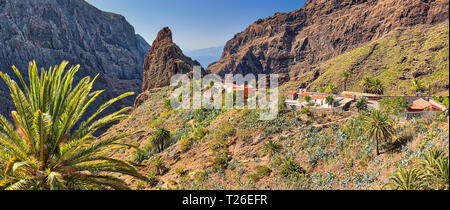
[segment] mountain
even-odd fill
[[[94,88],[105,90],[95,102],[86,115],[92,113],[98,105],[125,92],[132,91],[139,93],[142,85],[142,68],[144,60],[144,56],[148,50],[149,46],[142,37],[136,35],[134,29],[123,16],[102,11],[82,0],[0,0],[0,70],[14,76],[11,66],[16,65],[24,76],[27,75],[28,62],[36,60],[37,65],[46,68],[59,64],[63,60],[69,61],[71,65],[81,64],[80,70],[76,75],[78,81],[83,77],[99,75]],[[2,103],[0,113],[7,116],[13,109],[9,95],[9,91],[3,81],[0,81],[0,99]],[[114,105],[110,111],[125,106],[133,105],[134,97],[129,97]]]
[[[411,88],[411,81],[415,79],[421,82],[428,92],[428,89],[433,94],[448,96],[449,84],[449,23],[446,21],[436,25],[420,25],[413,27],[399,28],[393,31],[384,37],[365,46],[355,49],[331,59],[318,65],[315,71],[304,74],[299,80],[294,82],[299,86],[304,86],[307,84],[307,88],[316,90],[320,87],[324,88],[331,84],[340,90],[344,89],[342,74],[346,71],[350,73],[351,77],[347,80],[347,88],[354,91],[363,92],[359,84],[362,79],[367,76],[380,79],[386,89],[385,94],[392,95],[414,95],[416,91]],[[320,75],[316,79],[313,74]]]
[[[127,177],[121,177],[129,184],[139,189],[188,189],[192,190],[231,189],[237,190],[274,189],[280,190],[369,189],[381,190],[399,167],[413,168],[422,161],[421,156],[432,149],[439,149],[448,153],[448,120],[442,115],[434,120],[407,120],[394,126],[392,141],[382,142],[383,154],[375,156],[376,143],[366,136],[365,118],[353,104],[347,112],[303,109],[302,111],[282,110],[274,121],[259,121],[260,110],[239,109],[207,110],[175,110],[168,108],[164,103],[173,90],[168,87],[150,89],[131,113],[131,117],[112,127],[102,138],[107,139],[118,132],[144,131],[126,139],[123,143],[141,148],[145,153],[131,148],[118,151],[110,151],[112,155],[124,158],[140,166],[139,171],[155,180],[152,186]],[[273,17],[259,20],[227,42],[220,60],[210,65],[206,71],[219,74],[236,73],[278,73],[286,76],[279,90],[295,90],[300,86],[316,89],[332,84],[342,89],[342,73],[347,70],[352,74],[347,83],[349,88],[358,91],[358,82],[365,76],[380,78],[389,89],[387,93],[406,90],[411,79],[432,80],[432,84],[443,91],[448,90],[448,0],[423,1],[417,0],[394,1],[386,0],[323,0],[319,1],[308,1],[302,9],[286,13],[277,13]],[[171,138],[165,144],[164,152],[157,153],[152,142],[155,132],[162,126],[171,132]],[[157,84],[169,74],[146,76],[150,83]],[[164,60],[168,57],[163,52],[154,54],[153,61]]]
[[[186,51],[185,54],[191,57],[196,60],[197,60],[201,63],[203,67],[207,67],[214,62],[218,61],[220,59],[222,51],[223,51],[223,46],[218,46],[220,47],[213,47],[195,50]]]
[[[421,24],[432,25],[440,23],[448,19],[449,0],[436,0],[432,1],[418,0],[389,1],[383,0],[344,0],[318,1],[308,0],[301,9],[292,12],[282,13],[277,13],[272,17],[258,20],[226,43],[220,60],[208,67],[208,71],[222,75],[229,73],[278,73],[283,81],[293,80],[307,72],[314,71],[317,65],[341,54],[363,46],[382,37],[400,27],[408,27]]]

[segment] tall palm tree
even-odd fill
[[[388,115],[388,114],[382,111],[378,110],[371,110],[366,113],[363,118],[363,121],[365,125],[365,131],[366,135],[369,139],[373,139],[376,143],[376,154],[380,156],[379,147],[379,141],[391,139],[393,135],[393,121]]]
[[[371,78],[366,76],[367,77],[364,77],[362,81],[360,83],[361,87],[362,85],[363,91],[364,92],[369,93],[373,83]]]
[[[125,182],[113,175],[118,173],[135,177],[142,180],[148,180],[131,165],[125,161],[109,157],[107,151],[122,146],[118,141],[133,134],[123,134],[104,139],[96,138],[93,133],[108,124],[128,118],[127,114],[122,114],[131,108],[124,108],[103,118],[94,121],[95,118],[111,105],[117,101],[134,93],[126,93],[105,103],[91,116],[85,121],[79,124],[77,130],[71,130],[79,121],[87,108],[103,91],[91,91],[95,78],[85,77],[74,87],[72,85],[74,77],[80,66],[72,67],[63,75],[68,62],[64,61],[59,65],[46,71],[42,69],[39,76],[38,69],[35,62],[30,62],[28,70],[29,80],[29,85],[26,84],[19,70],[12,66],[22,88],[6,74],[0,72],[1,76],[9,88],[16,110],[12,114],[15,126],[8,122],[4,117],[0,115],[0,162],[6,163],[3,172],[0,176],[0,189],[33,189],[37,190],[88,189],[129,189]]]
[[[344,91],[347,91],[347,82],[350,76],[350,73],[346,71],[342,74],[342,78],[344,79]]]
[[[377,78],[378,79],[372,79],[369,77],[364,77],[360,84],[363,88],[363,92],[367,93],[378,94],[383,94],[384,92],[384,88],[381,80]]]
[[[164,149],[164,147],[171,136],[170,131],[169,131],[165,128],[161,127],[163,128],[159,128],[154,134],[151,140],[152,145],[156,148],[158,153],[163,151]]]

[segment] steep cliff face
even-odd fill
[[[142,82],[142,67],[145,54],[148,50],[149,46],[140,36],[136,35],[133,27],[120,15],[104,12],[99,10],[82,0],[0,0],[0,70],[13,76],[11,66],[16,65],[26,76],[28,61],[36,60],[37,64],[47,69],[51,66],[58,64],[63,60],[67,60],[73,65],[80,64],[81,68],[77,75],[77,79],[87,76],[93,76],[101,74],[95,84],[95,89],[104,89],[105,91],[94,105],[97,105],[128,91],[140,92]],[[11,108],[9,93],[4,83],[0,81],[0,97],[1,103],[0,114],[9,115]],[[121,101],[112,109],[117,109],[124,105],[128,106],[133,104],[134,98],[130,97]],[[87,116],[94,110],[95,106],[87,112]]]
[[[272,17],[259,20],[227,42],[220,60],[210,65],[207,70],[222,75],[228,73],[278,73],[286,79],[292,79],[314,68],[315,65],[348,51],[364,45],[371,41],[382,37],[398,27],[422,24],[436,24],[448,19],[449,0],[406,0],[398,1],[376,0],[345,0],[317,1],[309,0],[302,9],[286,13],[277,13]]]
[[[193,66],[200,66],[200,63],[184,55],[181,49],[174,43],[173,43],[171,30],[167,27],[165,27],[159,32],[148,53],[145,57],[144,66],[143,91],[161,87],[169,85],[171,77],[176,74],[180,74],[191,73],[193,69]]]
[[[191,59],[190,57],[185,56],[180,48],[173,42],[171,31],[167,26],[159,31],[157,37],[154,41],[149,51],[145,56],[144,61],[144,71],[142,93],[137,96],[134,105],[136,107],[140,106],[144,102],[150,97],[150,93],[155,92],[155,89],[158,88],[170,85],[170,80],[173,75],[178,74],[186,74],[191,77],[194,66],[202,66],[199,62]]]

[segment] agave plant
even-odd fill
[[[404,190],[420,190],[424,188],[425,182],[425,175],[419,170],[414,168],[408,170],[403,168],[399,168],[397,173],[390,177],[391,183],[385,184],[382,189]]]
[[[142,180],[147,180],[134,167],[125,161],[110,157],[107,153],[111,149],[123,146],[118,141],[133,134],[123,134],[104,139],[97,138],[92,134],[104,126],[129,117],[124,113],[130,108],[124,108],[101,119],[95,120],[104,110],[117,101],[134,93],[126,93],[105,103],[91,116],[85,121],[80,123],[78,127],[74,128],[80,120],[87,108],[103,91],[91,91],[95,78],[85,77],[74,87],[72,85],[75,73],[79,70],[79,65],[72,67],[64,74],[68,62],[64,61],[58,66],[52,67],[47,71],[42,68],[40,76],[35,62],[30,62],[28,70],[29,81],[28,87],[17,67],[12,67],[19,80],[21,87],[6,74],[0,72],[1,76],[8,86],[16,109],[12,114],[15,126],[8,122],[4,117],[0,115],[0,164],[4,169],[0,177],[0,189],[68,190],[87,189],[129,189],[125,182],[115,176],[119,174],[132,176]]]

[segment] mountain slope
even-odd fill
[[[317,1],[309,0],[302,9],[286,13],[277,13],[272,17],[258,20],[241,33],[236,34],[234,38],[227,42],[220,60],[207,68],[211,72],[220,74],[233,73],[276,73],[284,75],[284,80],[295,78],[312,69],[318,64],[343,53],[362,46],[372,41],[380,38],[399,27],[406,26],[412,26],[420,24],[435,24],[447,20],[449,4],[448,0],[425,1],[419,0],[392,1],[384,0],[347,0]]]
[[[134,29],[123,16],[101,11],[82,0],[0,0],[0,70],[14,76],[11,66],[15,65],[20,69],[22,74],[26,75],[29,60],[35,60],[38,65],[47,69],[51,66],[59,64],[63,60],[68,60],[71,65],[81,64],[80,69],[76,76],[78,80],[86,76],[93,77],[99,73],[99,77],[95,83],[95,89],[104,89],[105,91],[95,102],[95,106],[89,108],[87,115],[96,110],[96,106],[103,103],[112,98],[129,91],[140,92],[142,82],[142,68],[144,56],[148,49],[144,49],[148,44],[136,35]],[[6,116],[10,114],[12,107],[8,91],[4,83],[0,81],[0,99],[2,103],[0,113]],[[134,97],[129,97],[114,105],[112,109],[118,109],[123,105],[128,106],[133,105]]]
[[[299,77],[298,81],[292,82],[298,86],[307,86],[309,89],[316,90],[320,87],[325,87],[329,85],[333,85],[342,91],[344,88],[344,82],[342,76],[343,72],[350,72],[350,77],[347,82],[347,89],[362,92],[360,81],[366,76],[373,78],[379,78],[384,84],[386,94],[398,94],[402,95],[416,93],[411,88],[411,83],[413,79],[418,79],[426,88],[430,87],[433,94],[439,94],[443,91],[447,91],[448,96],[449,82],[449,27],[448,21],[434,26],[421,25],[413,27],[401,28],[395,30],[386,36],[367,45],[348,52],[338,56],[318,65],[316,69]]]

